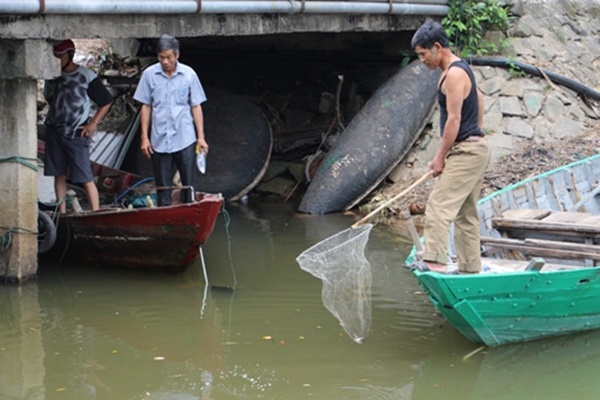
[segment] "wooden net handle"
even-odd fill
[[[353,228],[357,227],[363,224],[375,215],[384,208],[403,197],[411,191],[417,186],[419,185],[429,178],[433,173],[433,171],[429,171],[424,175],[400,193],[396,195],[381,205],[361,219],[351,226]]]

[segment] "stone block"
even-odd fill
[[[585,130],[584,126],[580,123],[568,118],[562,118],[551,127],[551,133],[553,138],[561,138],[577,136],[582,134]]]
[[[484,95],[484,114],[486,115],[489,113],[496,112],[500,112],[500,108],[499,103],[497,97]]]
[[[509,43],[509,47],[513,47],[512,48],[517,56],[534,56],[535,52],[532,48],[530,44],[528,39],[518,38],[513,38]]]
[[[524,94],[524,89],[520,82],[519,81],[509,80],[502,87],[500,91],[500,95],[505,96],[515,96],[519,98],[523,98]]]
[[[492,133],[497,134],[501,134],[503,129],[502,128],[503,116],[501,112],[489,112],[484,114],[483,123],[483,129],[486,134]]]
[[[519,18],[515,25],[511,28],[509,32],[512,37],[516,37],[525,38],[535,35],[541,35],[542,30],[540,26],[536,20],[532,15],[527,14]]]
[[[497,134],[487,135],[486,138],[492,150],[492,162],[493,162],[502,157],[509,154],[514,150],[515,142],[512,136],[500,133],[495,133]]]
[[[504,126],[503,133],[510,135],[530,139],[534,137],[534,130],[531,125],[524,120],[520,118],[507,118],[505,128]]]
[[[486,80],[490,79],[497,75],[495,69],[495,68],[488,66],[475,66],[474,65],[473,70],[476,74],[477,82],[480,82],[482,78]]]
[[[525,117],[526,113],[524,112],[520,102],[518,98],[513,96],[509,97],[500,97],[499,99],[500,105],[500,109],[503,115],[513,117]]]
[[[566,108],[564,104],[557,95],[552,94],[548,96],[545,102],[544,109],[544,113],[550,121],[555,122],[560,119],[566,113]]]
[[[580,106],[576,104],[572,104],[567,107],[567,114],[571,116],[573,120],[578,121],[584,121],[586,117],[585,113]]]
[[[524,95],[523,100],[524,105],[527,112],[529,116],[534,117],[538,116],[539,113],[542,108],[544,101],[544,95],[539,92],[529,92]]]
[[[505,80],[500,76],[496,76],[488,80],[481,82],[478,86],[481,91],[485,94],[489,96],[499,92],[503,88],[501,87],[505,84]]]

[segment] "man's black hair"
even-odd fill
[[[449,40],[445,30],[439,23],[428,18],[425,22],[415,33],[411,41],[411,46],[415,48],[419,46],[425,49],[431,49],[436,42],[445,48],[449,48]]]

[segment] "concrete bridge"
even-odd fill
[[[340,55],[368,53],[370,57],[391,57],[403,50],[410,50],[410,36],[427,17],[440,20],[448,11],[447,0],[380,1],[236,0],[0,0],[0,50],[3,56],[0,60],[0,205],[0,279],[5,282],[23,282],[37,275],[37,184],[36,157],[37,151],[36,102],[38,80],[60,76],[59,64],[52,54],[52,43],[67,38],[89,39],[100,38],[109,40],[124,53],[137,51],[141,43],[167,33],[182,39],[182,48],[210,44],[211,48],[227,49],[233,53],[240,50],[253,51],[263,46],[276,51],[337,51]]]

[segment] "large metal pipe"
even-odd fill
[[[102,0],[81,0],[77,1],[69,0],[0,0],[0,14],[187,14],[192,13],[215,14],[290,13],[334,14],[398,14],[439,16],[446,15],[448,11],[447,0],[416,0],[412,3],[372,1],[373,2],[337,1],[257,0],[251,1],[229,0]]]

